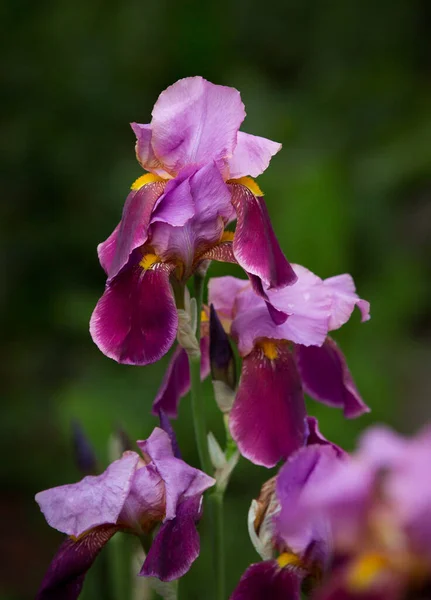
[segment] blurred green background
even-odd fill
[[[1,600],[24,600],[32,598],[61,536],[46,525],[32,497],[39,490],[79,479],[70,444],[71,419],[79,419],[103,461],[110,432],[120,424],[133,439],[145,438],[156,423],[149,410],[167,362],[144,368],[120,366],[102,355],[90,340],[87,321],[104,285],[104,274],[97,261],[96,246],[117,224],[130,183],[142,173],[134,155],[134,137],[128,122],[149,122],[152,106],[161,90],[181,77],[195,74],[240,89],[248,114],[243,130],[282,142],[284,148],[258,182],[264,190],[277,235],[290,261],[304,264],[323,277],[348,271],[354,275],[360,294],[371,301],[372,321],[361,326],[358,313],[336,336],[372,414],[349,423],[338,412],[310,402],[310,413],[319,416],[324,434],[351,449],[360,430],[373,421],[386,421],[409,432],[429,418],[431,311],[431,113],[430,48],[431,4],[425,0],[332,0],[225,1],[75,0],[9,0],[0,7],[2,94],[1,161],[4,173],[1,207],[0,291],[2,352],[0,591]],[[246,531],[246,510],[269,473],[242,460],[232,480],[226,499],[228,586],[230,592],[247,564],[257,559]],[[185,580],[183,598],[204,598],[211,552],[204,538],[204,552]],[[185,459],[197,465],[188,397],[175,424]],[[221,437],[221,419],[205,387],[209,427]],[[227,273],[227,268],[212,266],[210,275]],[[86,591],[87,598],[99,599],[96,593]]]

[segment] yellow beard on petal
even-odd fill
[[[250,177],[240,177],[242,178],[228,180],[227,183],[238,184],[242,185],[246,187],[256,196],[263,196],[264,194],[257,183]]]
[[[160,259],[157,255],[150,253],[144,255],[139,264],[144,270],[148,270],[149,269],[155,264],[159,262],[161,262]]]
[[[356,591],[362,591],[371,587],[381,574],[388,566],[388,562],[385,557],[377,553],[369,553],[361,556],[357,559],[349,569],[347,582],[350,589]]]
[[[276,343],[270,340],[266,339],[265,339],[258,342],[259,347],[261,348],[264,354],[268,359],[273,360],[277,359],[278,357],[278,351]]]
[[[282,568],[289,566],[294,567],[301,567],[302,565],[301,559],[295,554],[293,553],[288,552],[284,552],[276,559],[279,567]]]
[[[136,191],[138,190],[145,185],[152,183],[161,181],[165,181],[163,178],[156,175],[152,173],[148,173],[146,174],[141,176],[137,179],[135,180],[131,186],[132,191]]]

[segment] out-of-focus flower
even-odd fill
[[[428,474],[431,460],[431,429],[426,429],[413,439],[407,439],[382,426],[374,426],[363,435],[357,452],[327,475],[324,485],[308,489],[301,501],[309,519],[317,511],[325,516],[330,526],[335,567],[328,577],[321,591],[314,596],[318,600],[386,600],[423,599],[428,598],[431,587],[431,479]]]
[[[350,317],[356,305],[360,309],[363,322],[369,318],[369,304],[357,296],[352,278],[348,274],[323,280],[299,265],[292,265],[298,279],[294,285],[278,290],[267,290],[271,306],[289,316],[283,324],[276,324],[269,315],[265,301],[255,294],[249,282],[229,276],[211,279],[209,283],[209,301],[217,311],[220,321],[236,342],[242,359],[242,370],[239,386],[229,418],[230,431],[241,453],[254,463],[271,467],[304,444],[309,434],[306,418],[303,389],[313,398],[330,406],[343,408],[346,417],[355,417],[369,410],[361,398],[352,378],[341,350],[328,335],[329,331],[340,328]]]
[[[155,362],[169,350],[177,333],[178,319],[172,286],[180,304],[185,282],[201,264],[209,259],[239,263],[248,274],[256,292],[269,302],[264,286],[275,290],[295,282],[296,276],[283,254],[275,237],[260,189],[250,177],[256,177],[266,169],[272,156],[281,148],[280,144],[238,131],[245,114],[239,92],[232,88],[212,84],[200,77],[191,77],[179,81],[162,92],[153,108],[151,124],[132,123],[137,138],[136,151],[138,161],[148,173],[135,181],[125,203],[121,222],[107,240],[98,246],[99,259],[108,276],[106,288],[92,315],[90,329],[93,339],[103,353],[121,363],[143,365]],[[285,314],[268,305],[274,320],[285,320]],[[235,218],[237,222],[235,233],[225,230],[226,225]]]
[[[258,499],[253,501],[249,512],[248,523],[251,540],[264,561],[252,565],[246,570],[230,600],[265,600],[269,598],[276,600],[299,600],[302,586],[313,587],[320,581],[323,573],[327,567],[330,556],[330,533],[326,519],[317,511],[310,517],[307,511],[303,511],[301,495],[322,485],[326,477],[345,456],[340,449],[326,441],[318,432],[317,423],[313,420],[311,424],[316,433],[316,443],[300,449],[291,456],[280,470],[278,475],[265,484]]]
[[[121,458],[115,461],[99,476],[88,476],[76,484],[66,485],[43,491],[36,495],[36,499],[47,521],[51,526],[68,535],[49,567],[37,596],[38,600],[58,598],[72,600],[78,597],[87,571],[102,548],[114,534],[120,531],[140,535],[149,533],[159,526],[142,568],[140,575],[157,577],[166,582],[185,574],[199,554],[199,536],[195,525],[201,516],[202,493],[214,484],[215,480],[175,457],[169,435],[161,429],[155,428],[148,440],[136,442],[143,455],[130,451],[125,452]]]

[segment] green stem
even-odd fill
[[[223,492],[217,491],[210,494],[208,500],[211,507],[211,513],[213,525],[214,555],[214,566],[216,577],[216,596],[217,600],[225,600],[225,580],[224,527],[223,498]]]

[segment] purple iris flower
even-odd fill
[[[330,526],[335,562],[340,558],[339,565],[328,576],[315,600],[395,600],[409,598],[428,598],[431,590],[431,479],[428,475],[431,458],[431,429],[427,428],[414,438],[407,439],[382,426],[374,426],[362,436],[358,451],[327,474],[324,485],[308,489],[302,500],[303,508],[309,520],[316,511],[325,516]]]
[[[79,596],[86,573],[102,548],[114,534],[121,531],[138,535],[149,533],[160,525],[139,575],[157,577],[165,582],[181,577],[190,567],[199,554],[199,537],[195,524],[201,517],[202,493],[214,484],[215,480],[199,470],[191,467],[175,456],[169,434],[156,427],[148,440],[136,442],[143,455],[127,450],[120,459],[115,461],[99,476],[88,476],[75,484],[65,485],[40,492],[35,497],[48,523],[69,536],[61,546],[48,569],[37,596],[37,600],[57,599],[72,600]]]
[[[250,177],[256,177],[268,167],[271,157],[282,147],[278,143],[238,131],[246,113],[239,92],[232,88],[212,84],[200,77],[191,77],[179,81],[162,92],[153,109],[151,123],[144,125],[133,123],[132,128],[137,138],[136,151],[138,161],[147,172],[134,183],[125,203],[121,221],[107,240],[98,246],[99,259],[108,277],[105,291],[91,316],[90,331],[94,341],[104,354],[120,363],[142,365],[153,363],[162,357],[173,344],[178,329],[178,320],[172,285],[180,295],[186,281],[203,261],[210,259],[239,263],[248,274],[256,291],[268,302],[265,287],[277,289],[293,283],[296,277],[280,248],[274,234],[260,189]],[[235,234],[225,230],[226,225],[236,218],[237,222]],[[285,316],[269,305],[273,318],[283,320]]]
[[[309,588],[319,582],[327,568],[331,554],[330,532],[327,519],[316,510],[311,519],[308,511],[303,511],[302,502],[303,494],[322,485],[328,475],[345,456],[343,452],[319,435],[317,424],[313,419],[311,424],[316,435],[316,442],[295,452],[280,470],[278,475],[263,486],[260,497],[252,503],[249,513],[249,530],[251,538],[263,561],[252,565],[246,570],[230,600],[265,600],[269,598],[276,600],[300,600],[303,583]]]

